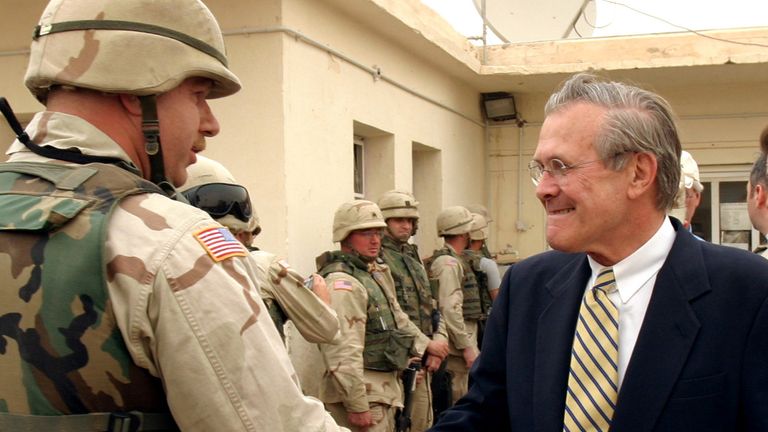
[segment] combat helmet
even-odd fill
[[[479,214],[485,218],[487,223],[493,222],[493,220],[490,216],[488,209],[484,205],[478,204],[470,204],[465,206],[471,213],[475,214]]]
[[[486,219],[482,214],[472,213],[472,220],[470,234],[470,240],[486,240],[489,234],[488,223]]]
[[[418,207],[419,203],[410,192],[391,190],[382,195],[378,201],[378,205],[385,219],[402,217],[403,218],[410,218],[419,219]]]
[[[214,16],[201,0],[174,0],[152,1],[128,0],[52,0],[45,9],[35,30],[30,50],[30,57],[24,83],[36,98],[44,101],[51,86],[62,85],[92,89],[112,93],[134,94],[139,96],[161,94],[174,88],[188,77],[210,78],[214,83],[209,99],[233,94],[240,89],[239,79],[229,70],[222,33]]]
[[[442,210],[438,215],[437,220],[437,228],[439,236],[450,235],[456,235],[469,233],[471,229],[472,219],[472,215],[465,207],[459,206],[453,206]]]
[[[372,228],[384,228],[387,226],[381,211],[375,203],[365,200],[354,200],[343,204],[336,210],[333,222],[333,242],[342,242],[352,231]]]
[[[251,232],[256,236],[261,230],[258,217],[252,206],[247,190],[237,182],[231,172],[219,162],[197,154],[197,161],[187,168],[188,179],[179,189],[190,204],[207,212],[217,221],[235,233],[243,231]]]
[[[159,1],[137,0],[51,0],[42,15],[33,35],[28,66],[25,76],[25,85],[39,101],[45,102],[52,86],[83,88],[110,93],[130,94],[138,96],[142,110],[142,130],[145,140],[145,151],[149,158],[150,172],[145,175],[169,196],[174,196],[175,190],[166,178],[155,96],[172,90],[189,77],[209,78],[214,83],[207,97],[214,98],[232,94],[241,89],[239,79],[229,70],[222,33],[216,20],[208,8],[199,0],[167,0]],[[67,152],[55,150],[54,158],[72,161]],[[34,152],[35,144],[27,140],[22,142]]]

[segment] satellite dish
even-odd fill
[[[535,2],[528,0],[473,0],[475,5],[482,18],[484,2],[486,24],[505,42],[511,43],[553,40],[575,37],[586,37],[592,35],[595,12],[594,2],[587,0],[546,0]]]

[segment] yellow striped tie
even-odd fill
[[[572,432],[581,431],[605,431],[609,429],[615,408],[618,391],[618,372],[617,368],[618,350],[618,310],[606,294],[616,290],[615,278],[611,267],[600,271],[593,289],[586,293],[580,309],[572,350],[564,419],[564,431]]]

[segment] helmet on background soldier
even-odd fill
[[[481,215],[476,213],[472,213],[472,219],[470,235],[470,240],[487,240],[489,232],[488,227],[488,223],[485,217]]]
[[[490,217],[489,212],[486,207],[480,204],[470,204],[465,206],[471,213],[475,214],[479,214],[485,218],[487,223],[493,222],[493,219]]]
[[[174,88],[190,77],[210,78],[214,85],[208,97],[213,98],[231,95],[240,89],[239,79],[229,70],[222,33],[214,16],[201,0],[166,0],[162,1],[130,0],[109,1],[99,0],[52,0],[45,9],[35,30],[24,83],[36,98],[44,102],[51,86],[60,85],[91,89],[105,92],[141,95],[161,94]]]
[[[252,232],[256,236],[261,230],[258,217],[252,206],[248,192],[242,185],[238,184],[231,172],[219,162],[197,154],[197,162],[187,168],[188,178],[185,184],[179,187],[179,191],[186,197],[190,204],[207,212],[217,221],[228,228],[234,233],[245,231]]]
[[[394,218],[408,218],[419,219],[418,207],[419,203],[410,192],[392,190],[383,194],[379,199],[377,203],[385,219]]]
[[[469,233],[471,229],[472,219],[471,213],[464,206],[453,206],[442,210],[438,215],[437,220],[437,228],[439,236],[452,235],[457,235]]]
[[[342,242],[352,231],[373,228],[384,228],[387,226],[381,211],[375,203],[365,200],[354,200],[343,204],[337,209],[334,215],[333,226],[333,242]]]

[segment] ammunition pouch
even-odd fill
[[[380,371],[387,371],[402,370],[407,367],[410,356],[410,350],[413,344],[414,337],[399,329],[390,329],[376,332],[367,332],[365,338],[365,346],[363,354],[364,366],[365,369]]]

